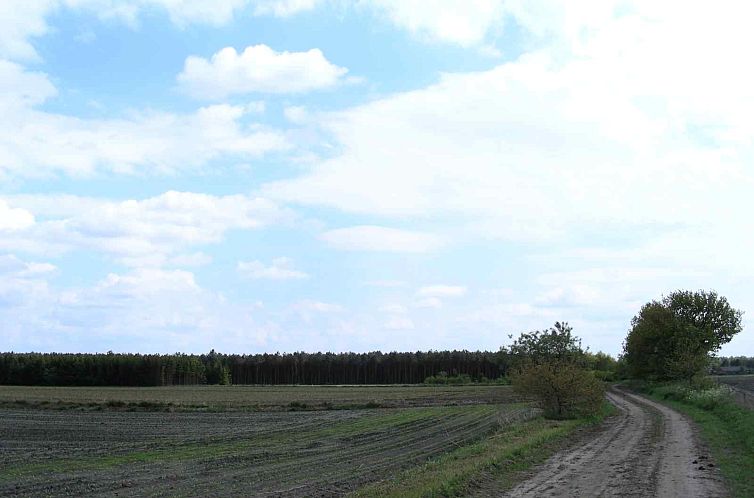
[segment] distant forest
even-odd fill
[[[108,353],[96,354],[52,353],[0,353],[0,385],[101,386],[154,386],[208,384],[322,384],[326,385],[347,384],[419,384],[430,378],[447,377],[467,377],[476,383],[505,377],[511,364],[512,356],[504,349],[495,352],[479,351],[458,351],[339,353],[305,353],[232,355],[213,352],[200,355],[176,354],[165,355]],[[589,369],[606,372],[616,370],[616,361],[608,355],[601,353],[588,353]],[[715,359],[719,366],[741,366],[747,369],[754,367],[754,358],[732,357]]]
[[[208,354],[198,355],[175,354],[169,355],[130,354],[0,353],[0,385],[152,386],[202,384],[421,384],[426,378],[445,372],[448,376],[469,375],[473,380],[496,379],[505,375],[509,364],[508,354],[504,351],[491,352],[450,351],[403,353],[398,352],[340,353],[310,353],[232,355],[222,354],[212,351]]]
[[[444,372],[451,376],[465,374],[476,380],[495,379],[505,375],[509,363],[506,352],[478,352],[456,351],[402,353],[313,353],[228,355],[212,352],[202,355],[173,354],[169,355],[116,354],[0,353],[0,384],[11,385],[147,386],[207,384],[368,384],[421,383],[428,377]]]

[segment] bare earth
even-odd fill
[[[603,430],[587,441],[555,455],[546,462],[532,478],[522,483],[503,496],[513,497],[587,497],[622,496],[678,498],[727,496],[716,467],[707,453],[698,443],[694,428],[683,416],[669,408],[643,397],[619,390],[612,390],[607,397],[620,409],[620,414],[612,419]]]

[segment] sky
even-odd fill
[[[754,229],[754,85],[752,7],[744,2],[477,0],[36,0],[3,0],[0,11],[0,351],[121,352],[256,352],[476,349],[496,350],[520,333],[567,321],[590,350],[619,354],[631,320],[643,304],[678,289],[714,289],[744,312],[744,331],[720,352],[726,355],[754,355]]]

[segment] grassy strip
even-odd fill
[[[530,421],[501,428],[498,432],[478,442],[461,447],[425,464],[405,471],[392,479],[368,485],[352,493],[353,497],[441,497],[464,496],[474,489],[476,481],[485,476],[491,476],[495,479],[497,491],[512,487],[523,471],[538,463],[542,462],[557,450],[560,443],[578,428],[598,423],[615,410],[613,406],[606,403],[601,413],[587,419],[560,421],[547,420],[541,417]]]
[[[680,384],[641,385],[641,390],[653,398],[664,403],[689,416],[700,427],[702,437],[709,447],[734,497],[754,497],[754,420],[754,412],[736,405],[721,388],[701,389],[693,389]]]

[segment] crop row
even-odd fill
[[[521,406],[478,405],[420,408],[318,412],[252,413],[149,413],[95,412],[77,413],[75,419],[66,412],[31,410],[1,412],[0,433],[2,448],[0,495],[62,495],[111,493],[127,487],[127,494],[239,495],[334,496],[341,495],[367,482],[386,478],[403,468],[421,463],[450,449],[467,444],[494,430],[501,422],[510,424],[531,416],[531,409]]]

